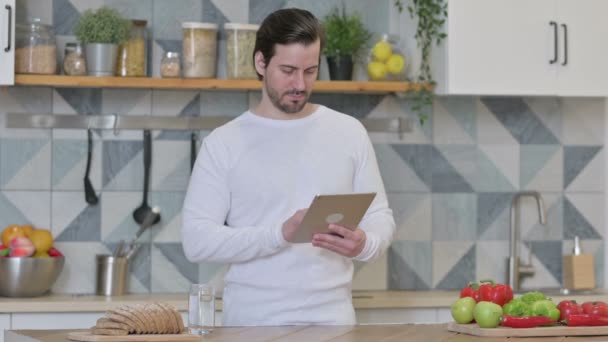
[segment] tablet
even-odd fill
[[[316,233],[331,233],[328,228],[328,224],[336,224],[352,230],[356,229],[365,214],[376,194],[377,193],[353,193],[349,194],[317,195],[313,200],[301,223],[299,228],[292,240],[293,243],[306,243],[311,242],[312,236]]]

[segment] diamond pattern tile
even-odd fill
[[[401,136],[391,133],[370,133],[397,226],[395,240],[384,257],[371,263],[356,263],[354,288],[407,290],[455,289],[474,279],[489,277],[502,280],[508,248],[511,197],[520,190],[540,190],[547,206],[548,225],[539,225],[532,200],[521,201],[522,256],[527,258],[529,246],[537,273],[522,284],[529,286],[558,286],[562,275],[561,255],[569,251],[574,236],[580,236],[586,249],[595,256],[598,287],[604,283],[605,161],[604,145],[605,100],[584,98],[437,96],[430,118],[422,127],[416,120],[413,132]],[[6,112],[55,113],[81,115],[104,114],[175,116],[228,115],[235,117],[260,101],[260,91],[228,91],[12,87],[0,92],[0,225],[27,223],[51,228],[59,248],[71,258],[53,291],[67,293],[93,292],[94,280],[89,268],[96,254],[109,253],[120,239],[130,238],[137,229],[131,212],[142,203],[142,131],[96,131],[92,177],[101,203],[91,206],[84,201],[82,179],[85,161],[86,133],[76,130],[7,129],[4,125]],[[144,246],[133,262],[130,291],[137,293],[183,293],[191,282],[210,282],[221,288],[228,265],[187,262],[181,247],[181,209],[190,174],[189,137],[193,133],[203,139],[210,132],[181,132],[166,130],[154,132],[150,204],[161,206],[162,220],[140,238]],[[299,0],[183,0],[176,2],[157,0],[57,0],[39,7],[28,1],[20,3],[20,18],[37,16],[53,22],[61,44],[72,39],[74,27],[83,10],[109,4],[129,17],[148,20],[150,74],[157,76],[162,51],[181,51],[183,21],[260,23],[267,14],[279,8],[302,7],[322,18],[341,1],[314,2]],[[358,118],[414,117],[411,98],[397,94],[314,94],[312,100]],[[394,8],[391,0],[382,0],[370,8],[367,0],[345,1],[348,12],[362,11],[366,25],[372,32],[386,32],[397,24],[386,19],[386,13]],[[219,28],[218,77],[224,77],[225,41]]]

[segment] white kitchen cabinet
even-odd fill
[[[98,318],[103,316],[105,312],[90,312],[68,313],[59,312],[55,313],[12,313],[11,330],[28,329],[85,329],[95,325]]]
[[[4,332],[5,330],[9,330],[11,328],[10,324],[11,322],[10,318],[10,314],[0,314],[0,342],[4,342]]]
[[[0,85],[10,85],[14,84],[15,46],[15,0],[0,0]]]
[[[608,11],[608,0],[461,0],[448,2],[448,17],[445,26],[447,37],[441,45],[433,47],[433,73],[438,83],[437,92],[441,94],[466,95],[472,94],[485,95],[608,96],[608,64],[603,60],[608,50],[608,24],[603,17]]]

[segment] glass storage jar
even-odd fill
[[[55,74],[57,67],[57,61],[56,40],[53,28],[49,25],[42,24],[39,19],[34,19],[32,22],[16,25],[15,54],[15,73],[43,74]]]
[[[146,28],[147,24],[147,20],[132,20],[129,40],[119,46],[116,71],[116,76],[139,77],[146,76],[146,69],[147,65],[146,61],[147,53],[146,44],[147,36],[147,32]]]
[[[72,43],[66,43],[64,52],[63,67],[64,74],[74,76],[86,75],[86,64],[83,47],[80,43]]]
[[[367,71],[370,81],[406,81],[407,58],[399,46],[398,36],[393,35],[383,34],[372,41],[372,47],[368,55]]]
[[[187,78],[214,78],[216,75],[217,36],[217,25],[212,23],[188,22],[182,23],[183,35],[182,47],[183,67],[183,76]]]
[[[257,75],[253,63],[253,51],[255,46],[256,36],[259,25],[249,24],[227,23],[224,26],[227,40],[226,51],[226,57],[227,79],[257,79]]]
[[[180,77],[181,71],[180,58],[178,52],[166,51],[168,52],[164,52],[162,59],[161,58],[160,71],[161,77],[166,78],[176,77]]]

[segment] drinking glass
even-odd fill
[[[213,330],[215,322],[215,291],[213,286],[208,284],[193,284],[190,286],[189,297],[189,310],[188,327],[190,334],[203,335],[210,334]]]

